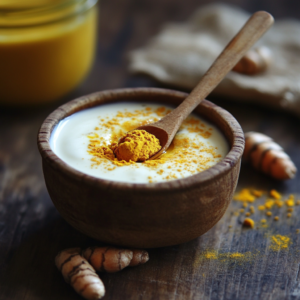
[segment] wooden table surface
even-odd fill
[[[125,87],[152,86],[162,86],[145,76],[135,76],[128,74],[126,56],[128,51],[144,45],[148,39],[156,33],[165,21],[184,21],[198,6],[214,1],[178,0],[102,0],[99,24],[97,57],[91,73],[82,85],[58,103],[32,109],[14,109],[0,107],[0,300],[7,299],[29,300],[38,299],[82,299],[63,280],[61,275],[54,266],[54,258],[57,252],[67,247],[79,246],[83,247],[96,244],[96,242],[74,230],[60,216],[54,207],[45,187],[41,166],[41,160],[36,145],[36,135],[39,127],[47,115],[60,104],[79,96],[100,90]],[[286,217],[286,206],[273,212],[281,218],[277,222],[269,218],[267,228],[262,227],[249,230],[242,228],[241,223],[244,215],[236,213],[243,205],[234,200],[225,215],[217,225],[201,237],[182,245],[150,250],[150,261],[143,266],[127,269],[115,274],[100,274],[106,288],[106,295],[103,299],[284,299],[300,299],[300,234],[296,234],[296,229],[300,229],[300,220],[296,217],[300,212],[300,206],[295,207],[291,218]],[[238,120],[245,131],[253,130],[262,132],[271,136],[284,147],[300,170],[300,141],[299,118],[284,112],[272,111],[257,106],[236,104],[227,99],[213,99],[213,101],[230,111]],[[267,191],[275,189],[282,193],[285,199],[289,194],[294,194],[300,199],[300,174],[293,180],[280,183],[256,172],[246,165],[242,165],[238,188],[251,187]],[[251,12],[262,9],[271,12],[275,18],[288,17],[300,18],[300,3],[292,0],[286,1],[263,0],[259,1],[227,1]],[[291,242],[287,248],[276,251],[270,250],[271,236],[278,234],[288,236]],[[253,218],[258,222],[263,217],[263,213],[256,213]],[[237,252],[245,255],[243,260],[230,254]],[[214,259],[208,253],[217,253],[218,257]]]

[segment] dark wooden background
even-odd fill
[[[52,204],[46,189],[41,168],[41,161],[36,145],[36,135],[39,127],[48,114],[60,104],[87,93],[111,88],[149,86],[162,86],[146,76],[135,76],[128,74],[126,56],[128,51],[144,45],[150,37],[157,33],[165,21],[184,21],[200,6],[215,1],[177,0],[101,0],[100,11],[97,54],[93,69],[82,85],[58,103],[32,109],[11,109],[0,106],[0,300],[7,299],[29,300],[38,299],[81,299],[64,281],[54,265],[54,257],[59,250],[68,247],[93,245],[95,242],[71,228],[60,216]],[[293,242],[287,251],[272,252],[268,250],[266,231],[258,229],[246,230],[241,227],[241,218],[233,214],[240,205],[234,201],[223,219],[212,229],[204,235],[188,243],[176,246],[150,250],[150,262],[137,268],[126,269],[119,273],[101,275],[107,290],[105,299],[300,299],[300,235],[295,233],[300,224],[297,215],[300,211],[299,206],[289,221],[284,218],[285,212],[280,212],[280,222],[273,222],[269,232],[289,235]],[[284,147],[300,170],[300,141],[299,118],[284,112],[272,111],[257,106],[236,104],[227,99],[218,99],[212,100],[227,109],[237,118],[245,131],[256,130],[270,135]],[[273,14],[275,18],[292,17],[300,19],[300,2],[296,0],[232,0],[227,2],[241,7],[251,12],[263,9]],[[300,175],[289,181],[280,183],[264,176],[243,165],[238,188],[249,187],[268,189],[275,188],[285,195],[300,193]],[[240,263],[233,261],[225,263],[200,259],[203,251],[208,248],[224,252],[252,252],[259,251],[259,255],[249,263]]]

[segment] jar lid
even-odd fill
[[[25,0],[2,0],[0,4],[0,28],[8,28],[27,27],[41,25],[56,22],[82,13],[94,6],[97,2],[97,0]]]

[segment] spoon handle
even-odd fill
[[[221,81],[224,77],[238,62],[250,48],[270,27],[274,21],[273,17],[268,13],[264,11],[258,11],[252,15],[241,29],[229,43],[217,58],[213,64],[203,76],[200,81],[185,100],[175,109],[160,121],[156,123],[156,126],[166,128],[171,128],[172,132],[168,132],[169,136],[175,135],[182,122],[194,109]],[[164,126],[165,122],[167,125],[172,120],[178,124],[177,129],[172,126]]]

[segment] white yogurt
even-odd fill
[[[156,104],[126,103],[115,103],[103,105],[78,112],[62,120],[53,130],[50,141],[50,145],[55,154],[66,163],[75,169],[89,175],[100,178],[115,181],[138,183],[161,182],[190,176],[212,166],[221,160],[229,151],[228,143],[220,131],[213,125],[193,114],[183,125],[174,140],[175,144],[167,153],[161,156],[156,165],[149,165],[149,163],[135,163],[128,165],[117,166],[107,159],[96,157],[89,153],[88,145],[98,146],[110,144],[112,140],[125,134],[129,130],[137,127],[143,122],[152,122],[162,117],[170,107]]]

